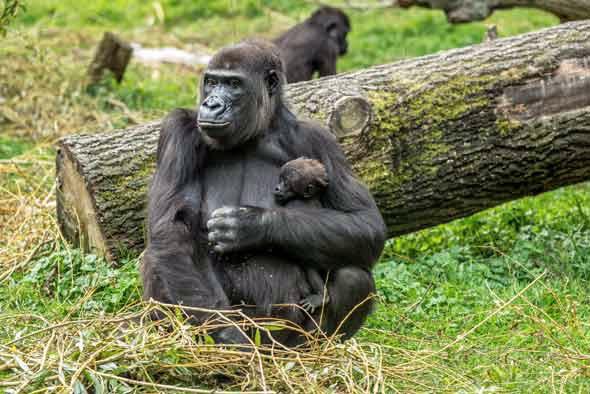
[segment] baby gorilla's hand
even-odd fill
[[[299,305],[309,313],[314,314],[316,310],[328,304],[329,300],[329,297],[326,293],[325,297],[321,294],[312,294],[305,298],[300,301]]]
[[[219,253],[224,253],[242,251],[263,246],[267,242],[268,238],[270,220],[271,212],[267,209],[255,207],[230,207],[226,206],[215,210],[211,215],[207,223],[208,235],[208,240],[215,244],[214,250]]]

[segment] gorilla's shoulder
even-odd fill
[[[157,152],[158,163],[166,146],[195,146],[199,139],[199,133],[195,132],[197,128],[196,118],[197,116],[196,111],[188,109],[178,108],[171,111],[162,121],[159,136]]]
[[[300,153],[316,158],[335,152],[340,151],[340,147],[336,138],[326,127],[314,121],[304,120],[297,120],[297,127],[291,128],[288,139],[290,144]]]
[[[182,108],[175,108],[162,121],[158,146],[162,146],[171,143],[177,143],[186,140],[187,138],[194,139],[198,138],[199,133],[195,132],[197,128],[197,113],[193,110]]]
[[[182,108],[175,108],[163,119],[162,124],[162,130],[169,130],[176,129],[180,127],[184,128],[189,126],[192,127],[196,127],[196,118],[197,116],[196,111],[190,109]]]
[[[335,143],[337,142],[336,137],[324,126],[317,122],[308,120],[299,120],[299,134],[311,139],[321,141],[329,141]]]

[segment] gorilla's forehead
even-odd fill
[[[230,48],[222,49],[219,53],[214,56],[209,65],[209,69],[224,70],[231,70],[244,69],[253,70],[257,68],[256,66],[257,60],[256,48],[249,47],[247,51],[245,47],[232,47]]]
[[[225,65],[227,67],[239,65],[246,62],[250,54],[243,48],[238,47],[234,46],[235,47],[224,48],[219,51],[211,60],[210,66],[217,68],[221,68]]]
[[[239,78],[243,77],[243,73],[238,70],[234,68],[215,68],[213,69],[208,69],[204,72],[204,76],[206,77],[229,78]]]
[[[228,47],[222,48],[211,60],[207,69],[226,70],[238,70],[245,71],[249,73],[255,72],[262,73],[268,70],[282,70],[282,65],[279,52],[273,44],[266,42],[244,42]]]

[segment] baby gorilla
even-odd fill
[[[301,157],[290,161],[283,165],[280,171],[279,178],[279,182],[275,189],[274,194],[276,202],[281,205],[293,204],[318,207],[322,206],[318,196],[323,192],[328,185],[328,177],[325,167],[318,160]],[[310,313],[314,313],[316,309],[324,306],[330,301],[327,292],[324,296],[325,282],[318,271],[311,267],[305,267],[305,275],[313,293],[303,299],[299,303],[302,307]]]

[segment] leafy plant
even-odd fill
[[[82,311],[94,311],[115,312],[129,303],[140,299],[137,263],[137,259],[130,259],[119,262],[120,266],[116,267],[102,259],[90,254],[85,254],[77,249],[61,249],[36,261],[22,279],[7,288],[6,292],[21,291],[39,294],[31,300],[31,307],[44,308],[46,303],[50,300],[59,304],[69,305],[84,301],[78,308]]]
[[[19,11],[24,10],[24,3],[20,0],[2,0],[2,11],[0,14],[0,35],[5,35],[7,30],[7,26],[10,24],[11,20],[15,18]]]

